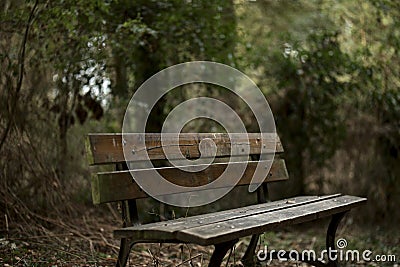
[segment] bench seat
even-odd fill
[[[240,238],[257,233],[262,233],[278,226],[296,224],[309,221],[347,211],[362,204],[367,199],[359,197],[336,194],[325,196],[304,196],[261,204],[253,205],[240,208],[205,214],[184,218],[123,228],[113,231],[116,238],[129,238],[133,241],[137,240],[139,242],[147,241],[152,242],[178,242],[193,243],[201,245],[213,245],[231,240]]]

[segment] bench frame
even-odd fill
[[[136,200],[128,200],[122,202],[122,213],[123,227],[135,226],[140,224]],[[118,259],[116,266],[126,266],[130,252],[135,244],[142,243],[158,243],[160,240],[136,240],[128,238],[121,238]],[[220,267],[227,252],[237,243],[239,239],[233,239],[233,240],[216,244],[208,266],[211,267]],[[332,215],[326,234],[326,249],[335,249],[335,240],[336,232],[340,222],[348,211],[345,211]],[[260,234],[253,234],[245,253],[242,258],[242,262],[247,266],[248,265],[254,264],[255,249],[256,249]],[[304,259],[300,259],[300,261],[304,262],[317,267],[337,267],[339,262],[330,260],[326,263],[316,260]],[[264,203],[264,201],[260,201],[260,199],[266,200],[263,193],[264,189],[258,189],[257,196],[258,194],[259,203]],[[173,239],[171,240],[163,240],[163,243],[182,243],[182,241]],[[277,253],[274,253],[272,259],[278,259]]]
[[[121,237],[119,254],[116,266],[126,266],[130,252],[133,246],[138,243],[184,243],[184,241],[177,239],[166,240],[164,239],[135,239],[128,237]],[[141,225],[136,199],[132,198],[123,200],[121,202],[122,227],[125,228],[133,227]],[[326,235],[326,250],[335,249],[335,237],[338,226],[344,216],[352,207],[357,206],[367,199],[360,199],[355,205],[335,212],[330,212],[331,220],[328,227]],[[228,240],[213,244],[215,248],[208,266],[213,267],[219,267],[228,251],[233,248],[233,247],[240,237],[236,237]],[[255,251],[261,233],[254,231],[245,253],[242,258],[242,261],[246,266],[254,264],[255,260]],[[262,183],[260,187],[257,190],[257,204],[270,203],[267,183]],[[327,266],[332,267],[338,266],[337,260],[331,261],[329,258],[329,261],[325,263],[314,259],[307,259],[303,258],[299,260],[317,267]],[[115,171],[120,171],[129,170],[125,162],[120,162],[119,160],[111,159],[110,162],[116,162],[115,167]],[[90,141],[90,147],[92,154],[96,153],[95,145],[91,139]],[[277,253],[272,253],[272,259],[277,259],[278,257]],[[253,160],[258,157],[256,156],[252,155]],[[94,195],[94,202],[100,203],[95,200],[96,196]],[[97,162],[95,160],[91,162]],[[107,148],[105,150],[107,153]]]

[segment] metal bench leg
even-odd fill
[[[232,240],[227,242],[220,243],[215,245],[215,249],[212,255],[208,266],[211,267],[220,267],[224,257],[229,249],[231,249],[233,246],[238,240],[237,238],[236,240]]]
[[[248,246],[245,253],[242,258],[242,261],[245,266],[250,266],[254,265],[255,261],[254,257],[255,255],[255,249],[256,249],[260,234],[253,234],[252,237]]]
[[[332,217],[330,223],[328,227],[326,239],[326,248],[328,251],[331,250],[335,250],[336,246],[335,245],[335,237],[338,226],[340,222],[343,218],[347,211],[339,213],[332,215]],[[328,259],[328,263],[326,265],[330,267],[335,267],[339,266],[337,258],[334,260]]]
[[[118,258],[116,265],[116,267],[125,267],[127,263],[129,256],[130,252],[132,248],[135,243],[131,241],[132,240],[126,238],[122,238],[121,240],[119,253]]]
[[[335,250],[336,246],[335,245],[335,237],[338,226],[340,222],[343,218],[347,211],[339,213],[333,215],[329,224],[326,237],[326,249],[329,253],[330,250]],[[328,262],[326,263],[320,261],[316,259],[304,258],[303,257],[299,259],[299,261],[304,262],[313,266],[320,267],[338,267],[338,259],[332,260],[328,256]],[[276,251],[270,255],[267,255],[267,259],[278,259],[278,255]],[[285,252],[284,254],[279,256],[287,259],[290,258],[289,252]],[[331,255],[334,256],[336,255]]]

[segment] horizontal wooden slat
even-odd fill
[[[149,196],[134,182],[129,171],[120,171],[116,172],[100,173],[97,176],[93,175],[92,180],[92,190],[93,202],[96,204],[116,201],[130,199],[144,198]],[[216,163],[210,165],[207,169],[196,172],[187,172],[175,167],[154,168],[166,179],[175,184],[188,187],[193,187],[195,192],[197,187],[209,183],[217,179],[224,171],[228,164],[233,171],[232,173],[237,173],[234,169],[242,169],[243,163]],[[272,163],[269,174],[264,181],[267,182],[279,181],[289,179],[284,160],[278,159]],[[237,185],[245,185],[250,183],[257,165],[258,164],[267,165],[267,162],[249,161],[244,173],[239,181]],[[232,176],[232,180],[226,181],[226,184],[219,183],[216,188],[229,187],[239,178]],[[140,175],[146,172],[151,172],[154,170],[146,169],[132,171],[134,175]],[[184,168],[191,168],[189,166]]]
[[[280,227],[287,225],[296,224],[314,220],[332,215],[337,213],[346,211],[361,205],[367,199],[353,196],[341,196],[333,199],[330,199],[276,211],[247,216],[210,225],[194,227],[177,232],[176,238],[183,241],[203,245],[210,245],[247,236],[253,234],[261,233],[279,226]]]
[[[341,194],[333,194],[335,195],[319,196],[303,196],[266,203],[253,205],[244,207],[227,210],[204,214],[162,222],[151,223],[143,225],[119,229],[114,232],[115,237],[130,237],[136,239],[155,239],[162,237],[166,240],[170,240],[176,238],[175,233],[180,230],[189,229],[189,228],[213,224],[226,221],[227,220],[239,218],[246,216],[279,210],[314,202],[337,197]]]
[[[90,147],[92,164],[102,164],[124,162],[123,148],[127,150],[127,161],[135,161],[146,160],[146,153],[151,160],[166,159],[163,149],[171,150],[178,145],[174,134],[163,134],[164,142],[164,148],[161,144],[161,133],[131,134],[125,134],[122,142],[122,134],[102,134],[89,134]],[[232,144],[227,133],[181,133],[179,136],[179,148],[182,154],[188,159],[199,158],[200,154],[199,145],[202,140],[207,139],[212,139],[217,147],[216,156],[219,157],[234,156],[240,156],[247,155],[246,146],[249,146],[250,154],[265,154],[274,152],[279,153],[283,152],[283,148],[281,143],[277,134],[258,133],[238,134],[234,134],[234,141]],[[176,153],[171,153],[170,158],[174,159],[179,157],[180,155]],[[213,156],[203,152],[202,157]],[[143,137],[145,141],[145,146],[140,146],[142,143]]]
[[[184,223],[174,222],[160,222],[147,225],[123,228],[115,231],[114,234],[117,237],[131,237],[136,239],[149,240],[175,240],[203,245],[208,245],[215,244],[243,237],[257,233],[261,233],[279,226],[301,223],[332,215],[341,212],[349,210],[362,204],[367,199],[363,198],[350,196],[339,196],[335,195],[318,198],[309,198],[299,197],[294,200],[284,201],[279,201],[270,203],[255,205],[228,211],[211,214],[207,214],[203,222],[198,215],[194,221],[191,217],[178,220]],[[212,219],[213,215],[217,219]]]

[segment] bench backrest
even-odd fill
[[[163,149],[169,149],[168,138],[164,138],[162,143],[160,133],[146,133],[145,135],[99,134],[89,134],[89,153],[91,165],[99,165],[112,164],[116,165],[115,171],[103,172],[92,175],[92,193],[93,203],[97,204],[117,201],[132,200],[149,197],[134,181],[126,166],[126,162],[140,162],[146,158],[146,153],[151,161],[167,160]],[[176,157],[181,153],[188,159],[196,159],[200,157],[216,156],[216,158],[237,157],[242,161],[245,155],[248,162],[247,166],[237,186],[249,185],[261,154],[275,153],[275,157],[268,175],[264,178],[264,183],[288,180],[288,175],[284,161],[279,155],[284,151],[279,138],[276,134],[262,135],[258,133],[236,134],[235,143],[231,142],[228,134],[220,133],[180,133],[179,138],[179,152]],[[155,168],[164,178],[175,184],[191,187],[197,187],[211,182],[218,178],[228,165],[222,162],[209,165],[207,169],[197,172],[186,172],[176,167],[161,167]],[[210,139],[216,144],[216,149],[207,156],[207,149],[200,149],[199,144],[205,139]],[[244,141],[250,150],[240,149]],[[125,162],[123,149],[127,149],[133,153],[127,153]],[[133,172],[146,172],[150,169],[138,169]],[[229,182],[220,186],[232,187]],[[174,158],[174,154],[169,154],[169,159]],[[253,161],[248,158],[249,153]],[[144,138],[144,142],[139,138]],[[238,164],[232,162],[228,164]]]

